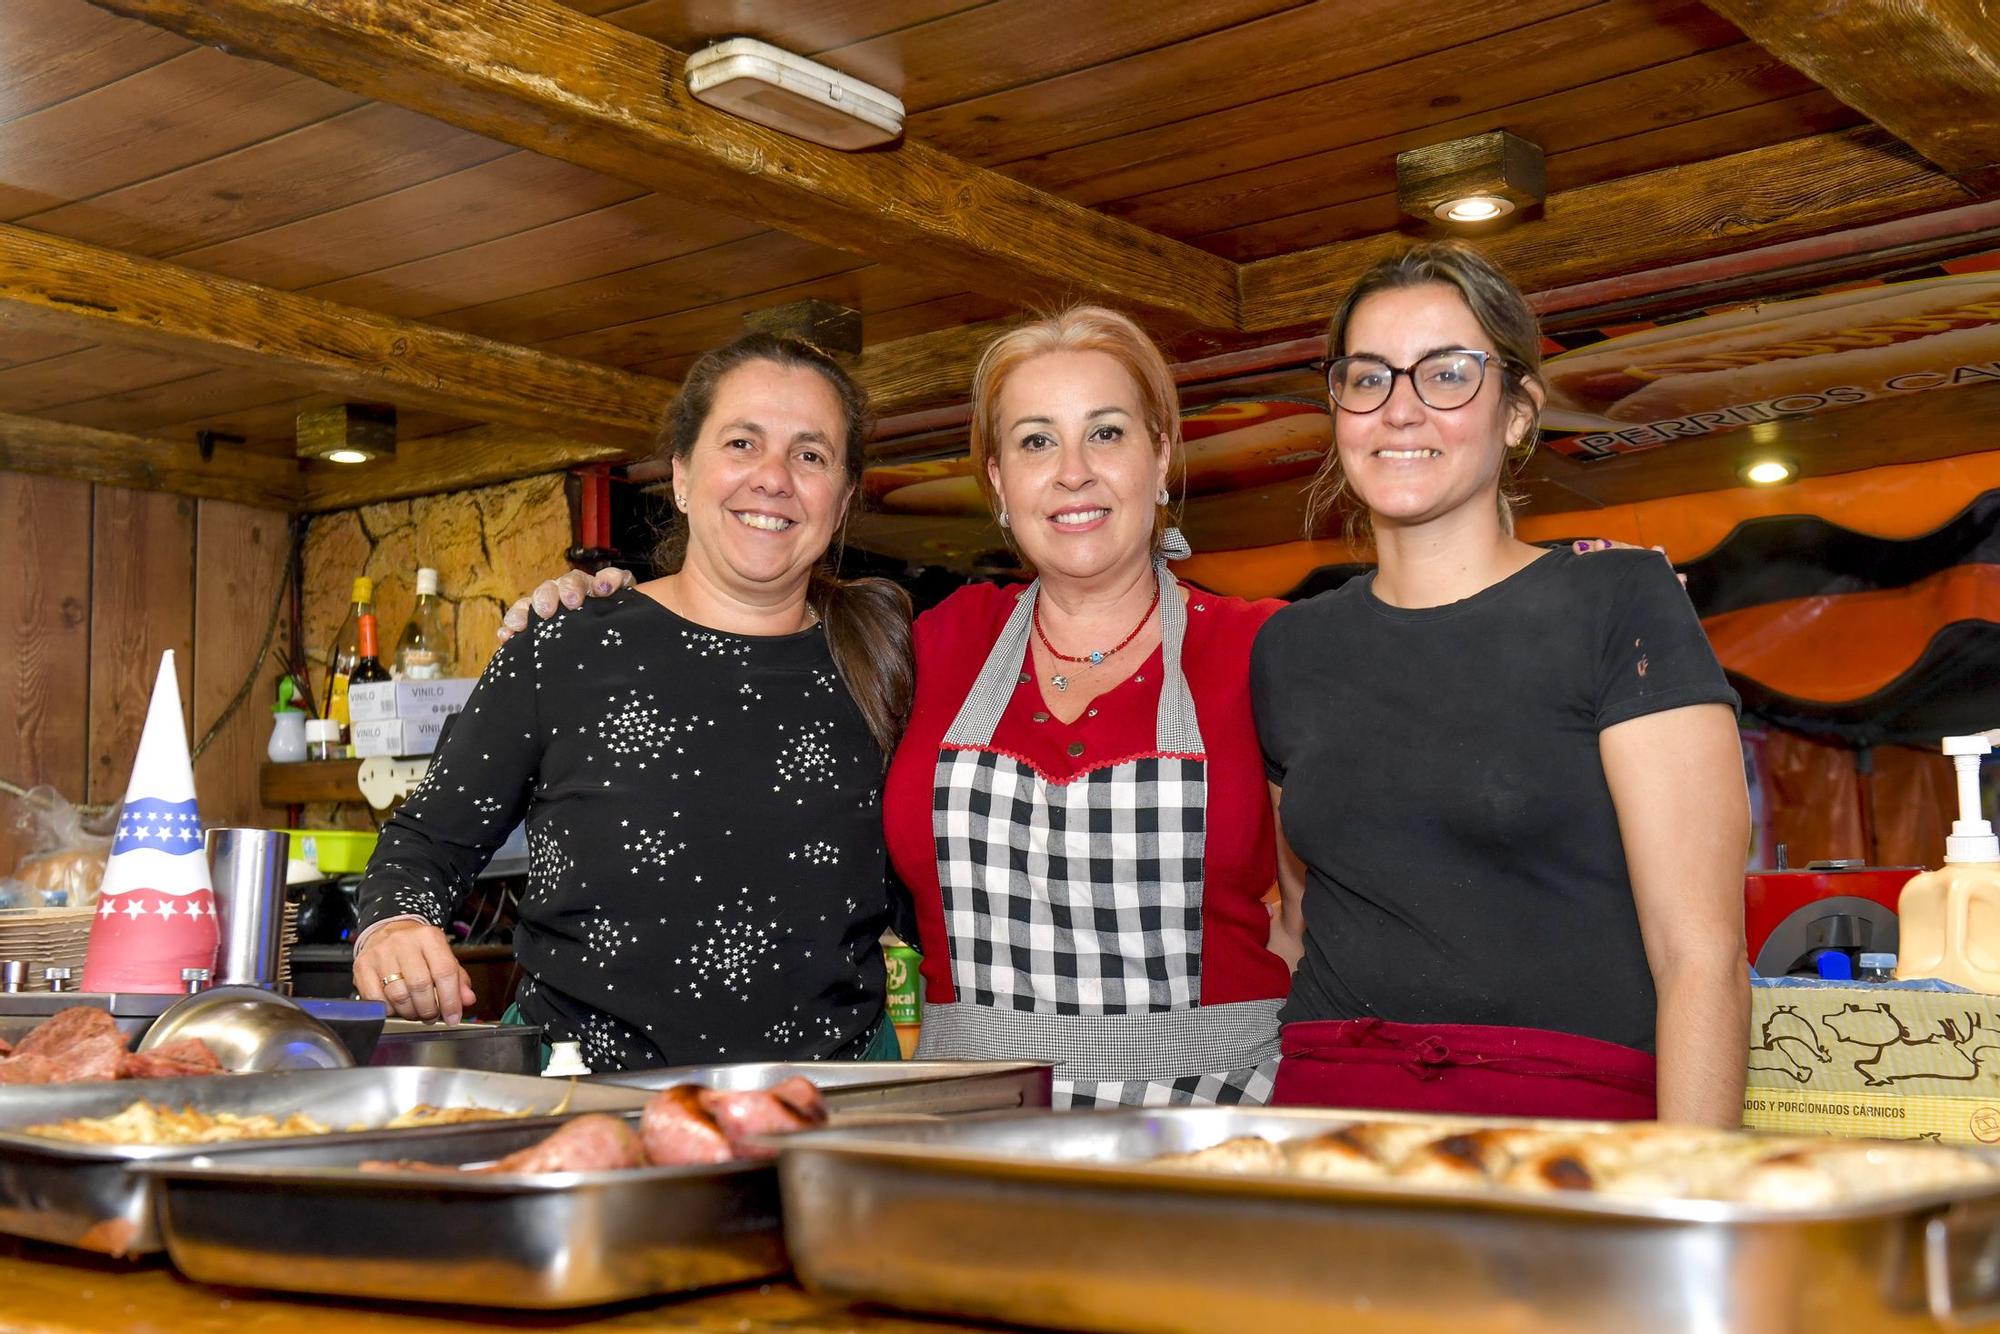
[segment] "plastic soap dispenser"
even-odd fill
[[[1916,876],[1905,884],[1898,903],[1900,950],[1897,978],[1937,978],[1989,994],[2000,993],[2000,841],[1991,822],[1981,818],[1978,775],[1981,758],[1993,749],[1986,736],[1944,738],[1943,751],[1955,764],[1960,813],[1947,839],[1943,868]]]

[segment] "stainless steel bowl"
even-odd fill
[[[335,1032],[292,1000],[274,992],[251,986],[222,986],[196,993],[166,1009],[141,1040],[136,1049],[144,1053],[176,1039],[200,1038],[226,1068],[240,1073],[352,1067],[355,1059]]]

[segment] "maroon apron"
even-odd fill
[[[1281,1031],[1281,1058],[1271,1104],[1542,1118],[1649,1120],[1656,1116],[1656,1060],[1651,1054],[1601,1040],[1545,1030],[1471,1025],[1407,1024],[1367,1019],[1292,1023]]]

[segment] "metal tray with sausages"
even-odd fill
[[[362,1170],[362,1162],[383,1156],[383,1146],[351,1141],[268,1144],[233,1154],[149,1163],[140,1169],[161,1188],[163,1237],[174,1266],[196,1281],[357,1298],[559,1310],[776,1276],[787,1269],[775,1176],[770,1160],[683,1167],[641,1167],[532,1175]],[[536,1144],[549,1130],[488,1122],[398,1141],[393,1152],[402,1161],[450,1165],[486,1164]]]
[[[747,1090],[765,1089],[792,1077],[805,1077],[819,1088],[830,1110],[841,1115],[861,1114],[934,1116],[1049,1107],[1051,1098],[1053,1066],[1041,1061],[825,1061],[821,1062],[763,1062],[688,1066],[601,1074],[590,1077],[592,1081],[651,1090],[682,1083],[699,1083],[715,1089]]]
[[[293,1140],[249,1139],[217,1144],[81,1144],[25,1133],[23,1128],[74,1119],[113,1117],[137,1101],[205,1113],[282,1118],[301,1112],[332,1128],[314,1143],[351,1144],[366,1157],[385,1157],[385,1142],[400,1156],[405,1142],[479,1127],[349,1131],[350,1125],[378,1126],[419,1106],[532,1113],[529,1117],[495,1124],[530,1135],[545,1133],[560,1120],[551,1112],[622,1111],[642,1106],[646,1095],[636,1090],[485,1072],[416,1067],[376,1067],[12,1087],[0,1099],[0,1232],[113,1255],[141,1255],[161,1250],[154,1179],[127,1170],[129,1165],[204,1157],[215,1160]]]
[[[486,1167],[468,1175],[379,1170],[363,1164],[382,1155],[380,1144],[292,1143],[143,1167],[161,1185],[165,1245],[178,1268],[199,1281],[379,1299],[555,1310],[771,1277],[787,1269],[773,1159],[676,1166],[527,1172],[496,1161],[536,1143],[508,1126],[471,1126],[395,1151],[406,1162]],[[823,1063],[724,1064],[620,1074],[614,1087],[648,1102],[638,1118],[645,1156],[655,1163],[685,1160],[718,1125],[717,1102],[753,1108],[797,1098],[800,1080],[816,1110],[781,1129],[751,1120],[732,1127],[730,1152],[773,1153],[781,1135],[831,1117],[834,1125],[872,1123],[880,1117],[1048,1104],[1050,1066],[1036,1063]],[[609,1152],[565,1161],[593,1164],[618,1157]]]
[[[780,1164],[788,1245],[800,1280],[818,1291],[930,1313],[1099,1331],[1319,1330],[1337,1327],[1352,1334],[1438,1334],[1467,1330],[1578,1334],[1796,1334],[1803,1330],[1937,1331],[2000,1319],[2000,1165],[1984,1150],[1897,1145],[1884,1159],[1905,1165],[1849,1201],[1788,1207],[1711,1198],[1630,1198],[1588,1189],[1530,1189],[1496,1180],[1471,1188],[1387,1180],[1324,1179],[1211,1157],[1199,1171],[1170,1157],[1270,1140],[1297,1166],[1306,1144],[1362,1121],[1426,1123],[1446,1130],[1527,1128],[1569,1135],[1619,1127],[1277,1109],[1168,1108],[973,1118],[827,1131],[785,1143]],[[1909,1154],[1937,1152],[1979,1169],[1962,1178],[1908,1171]]]

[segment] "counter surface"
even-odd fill
[[[642,1334],[647,1331],[728,1331],[732,1334],[987,1334],[1002,1327],[913,1319],[815,1296],[786,1281],[726,1290],[685,1299],[642,1302],[575,1313],[528,1313],[335,1302],[208,1287],[181,1278],[161,1257],[138,1265],[0,1237],[0,1330],[12,1334],[294,1334],[304,1328],[319,1334],[447,1334],[486,1329],[523,1329],[601,1334]]]

